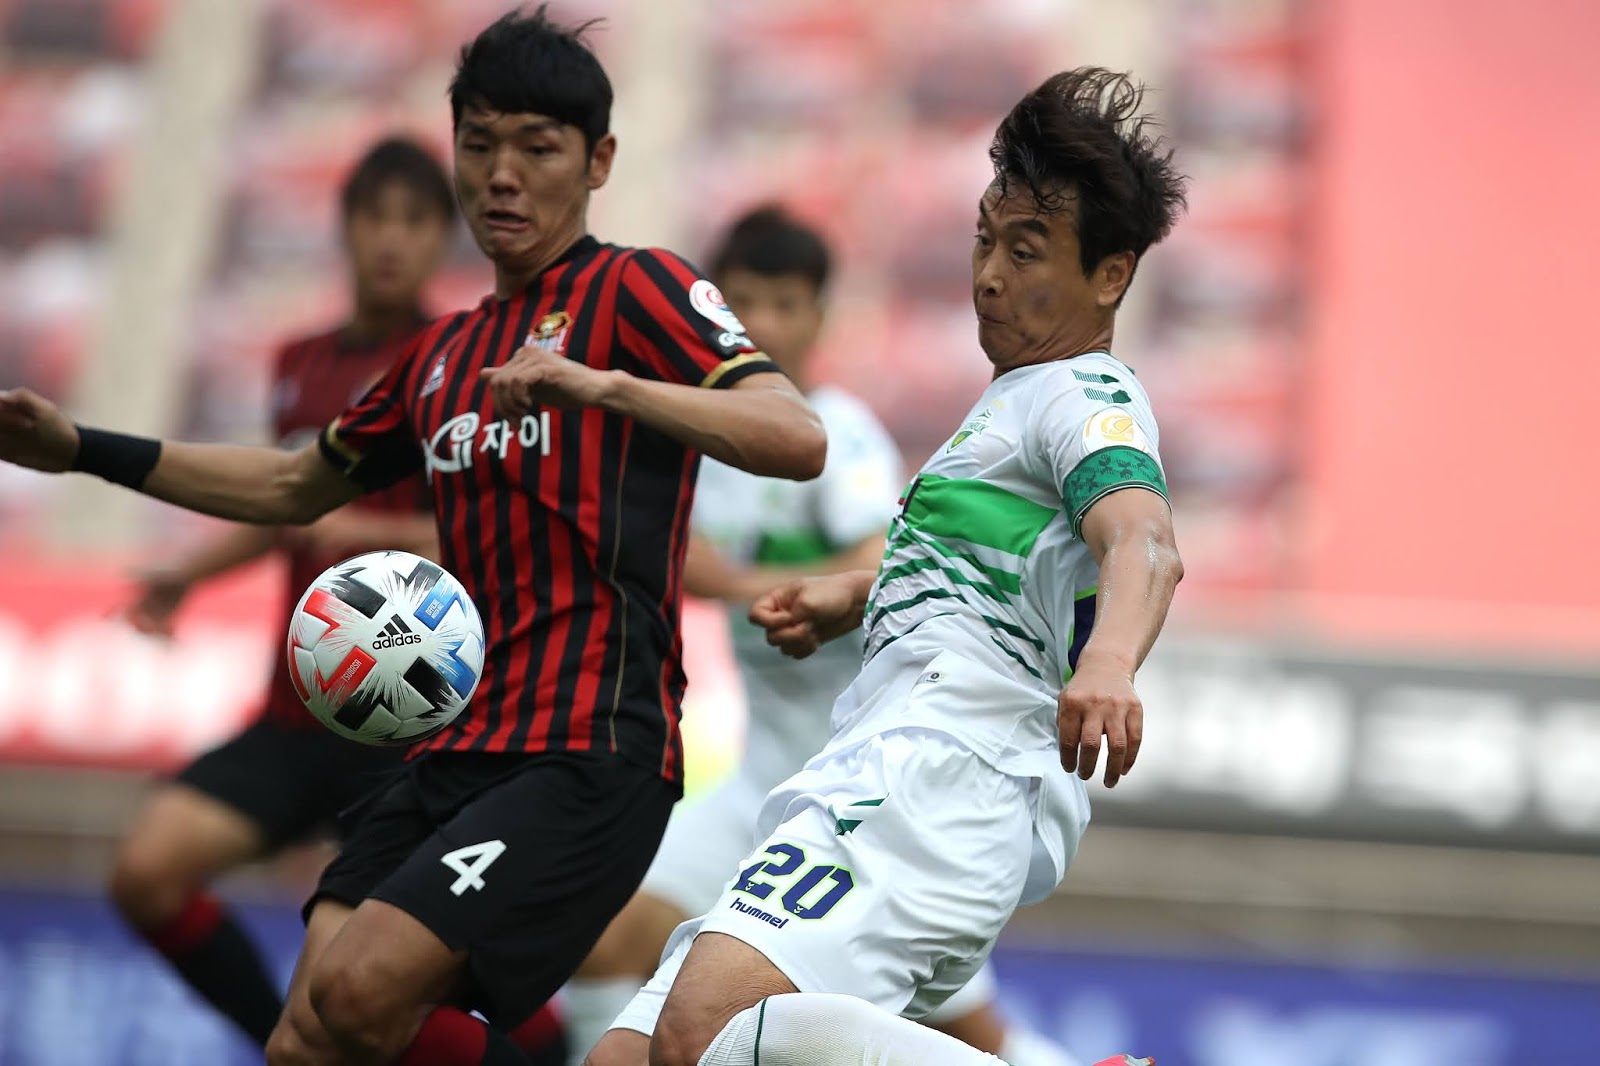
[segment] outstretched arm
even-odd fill
[[[1076,669],[1058,698],[1058,723],[1063,767],[1087,780],[1095,773],[1102,735],[1107,747],[1105,783],[1109,788],[1133,767],[1142,739],[1143,709],[1132,680],[1158,636],[1184,569],[1175,544],[1168,502],[1156,492],[1129,488],[1109,494],[1094,504],[1082,521],[1082,538],[1100,564],[1094,631],[1079,656]]]
[[[272,525],[307,523],[356,497],[361,490],[323,459],[315,443],[294,453],[261,447],[159,441],[75,426],[56,406],[25,389],[0,391],[0,460],[52,474],[77,469],[193,511],[238,521]]]
[[[819,418],[786,377],[772,372],[744,377],[723,390],[641,378],[620,370],[600,371],[539,348],[525,346],[506,364],[483,371],[492,388],[498,414],[515,421],[541,404],[564,408],[596,406],[631,417],[710,457],[758,475],[806,481],[821,474],[826,454],[826,436]]]
[[[172,634],[174,616],[189,592],[196,586],[254,561],[271,552],[278,545],[279,531],[271,527],[241,525],[231,527],[179,558],[143,570],[136,575],[138,592],[126,611],[128,622],[139,631],[150,635],[168,636]]]

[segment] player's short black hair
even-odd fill
[[[450,180],[436,158],[420,144],[408,138],[395,136],[381,140],[365,153],[348,175],[341,191],[342,216],[347,219],[358,209],[372,205],[383,189],[392,183],[403,184],[437,211],[447,224],[455,218],[456,202]]]
[[[712,277],[720,280],[731,270],[740,269],[764,276],[803,276],[820,292],[825,289],[831,270],[831,254],[825,241],[814,229],[799,221],[777,205],[765,205],[752,210],[733,223],[712,255],[710,266]]]
[[[547,116],[581,130],[589,152],[608,131],[613,92],[608,76],[582,36],[601,20],[597,19],[572,27],[559,25],[548,16],[548,4],[541,4],[530,13],[515,8],[494,22],[462,48],[449,92],[454,126],[459,126],[465,108],[476,107],[503,113],[531,113]]]
[[[1137,258],[1167,235],[1185,204],[1185,179],[1173,165],[1173,150],[1154,134],[1151,120],[1139,113],[1145,89],[1127,75],[1097,67],[1081,67],[1055,74],[1017,103],[998,128],[989,151],[1001,195],[1018,185],[1032,196],[1042,213],[1053,214],[1076,202],[1081,266],[1086,277],[1109,255],[1130,250]]]

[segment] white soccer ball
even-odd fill
[[[286,648],[292,680],[311,713],[331,730],[347,738],[374,745],[404,745],[426,738],[448,725],[467,704],[481,677],[484,655],[484,628],[473,602],[456,579],[437,564],[405,551],[366,552],[327,569],[304,593],[292,614]]]

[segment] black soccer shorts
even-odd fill
[[[237,810],[259,826],[271,851],[335,828],[340,814],[403,768],[404,749],[373,747],[346,740],[318,725],[298,728],[266,715],[197,759],[177,773],[173,779]]]
[[[428,752],[414,759],[394,784],[349,813],[342,851],[326,869],[305,913],[323,898],[355,906],[368,897],[390,903],[416,918],[452,949],[467,952],[467,972],[456,1002],[481,1012],[495,1025],[509,1029],[529,1017],[565,983],[640,883],[655,854],[681,787],[615,755],[580,752],[522,753]]]

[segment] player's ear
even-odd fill
[[[1115,307],[1130,283],[1136,261],[1135,255],[1130,251],[1123,251],[1105,257],[1096,268],[1094,279],[1097,305],[1101,307]]]
[[[592,191],[597,190],[606,184],[615,157],[617,142],[614,134],[607,133],[597,141],[589,160],[586,177],[586,185]]]

